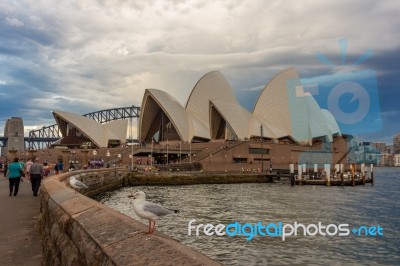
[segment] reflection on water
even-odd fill
[[[388,264],[397,265],[400,261],[400,242],[397,229],[400,225],[400,169],[390,168],[375,168],[376,184],[354,187],[334,187],[314,186],[291,187],[287,184],[243,184],[172,186],[144,186],[124,188],[120,190],[99,195],[96,199],[107,205],[146,224],[148,222],[137,217],[132,208],[132,201],[126,196],[137,190],[146,191],[148,200],[182,212],[177,215],[167,216],[157,222],[157,230],[169,235],[175,239],[227,265],[304,264],[324,265],[329,264]],[[321,222],[326,225],[331,224],[349,223],[351,228],[363,225],[379,225],[384,228],[384,236],[376,237],[356,237],[352,235],[344,237],[302,236],[290,237],[284,242],[278,237],[258,236],[247,242],[244,237],[212,236],[188,236],[188,222],[192,219],[196,219],[196,223],[227,224],[236,221],[243,223],[276,223],[280,221],[293,224],[295,222],[306,224]]]

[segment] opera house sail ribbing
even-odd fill
[[[73,148],[78,148],[81,146],[85,146],[89,148],[96,148],[117,146],[126,142],[126,136],[128,121],[126,120],[117,120],[102,124],[90,118],[73,113],[57,111],[53,111],[53,115],[57,123],[59,129],[62,136],[61,140],[53,144],[53,146],[65,146]]]
[[[203,76],[193,88],[185,107],[180,104],[173,96],[163,91],[155,89],[146,89],[142,102],[139,126],[139,140],[147,142],[156,141],[177,140],[187,142],[196,142],[220,139],[231,140],[242,140],[261,137],[260,129],[263,125],[263,137],[270,139],[287,139],[304,144],[311,144],[314,138],[324,138],[328,141],[332,141],[334,135],[340,135],[340,130],[335,120],[328,110],[321,109],[315,100],[309,93],[305,93],[301,87],[298,73],[292,67],[279,73],[265,86],[255,104],[253,112],[249,112],[239,104],[232,89],[222,74],[216,70]]]

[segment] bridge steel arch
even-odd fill
[[[45,126],[38,130],[33,130],[29,132],[29,137],[25,139],[27,145],[25,146],[31,149],[43,149],[48,147],[54,142],[60,139],[62,136],[57,124],[54,124],[49,126]],[[140,107],[134,106],[127,107],[122,107],[102,110],[89,113],[82,115],[92,119],[100,123],[104,123],[116,120],[132,118],[139,118],[140,114]]]

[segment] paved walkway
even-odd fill
[[[40,212],[40,206],[39,197],[33,197],[31,189],[31,184],[25,180],[20,185],[19,193],[16,197],[12,196],[8,196],[9,192],[8,185],[8,180],[4,178],[2,172],[0,175],[0,265],[5,266],[22,265],[33,266],[40,265],[41,261],[41,246],[38,228],[38,219]]]

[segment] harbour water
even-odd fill
[[[180,214],[165,217],[157,222],[157,229],[186,245],[191,247],[226,265],[300,265],[311,264],[316,265],[349,264],[372,265],[398,265],[400,261],[400,238],[398,230],[400,226],[400,168],[375,168],[375,184],[355,187],[291,186],[286,183],[203,185],[171,186],[151,186],[129,187],[116,191],[99,194],[96,199],[106,205],[147,224],[148,222],[137,217],[132,208],[132,200],[126,196],[138,190],[146,192],[148,201],[155,202],[172,209],[180,209]],[[196,230],[192,230],[192,235],[188,236],[188,222],[193,219],[197,221],[193,224],[229,224],[234,222],[255,224],[260,221],[264,224],[281,222],[287,224],[301,223],[306,225],[322,223],[322,225],[337,224],[349,224],[349,230],[363,226],[380,226],[383,230],[383,236],[359,236],[351,233],[347,236],[307,236],[301,235],[289,237],[283,242],[281,237],[256,236],[248,242],[245,236],[207,236],[203,233],[199,236],[194,236]]]

